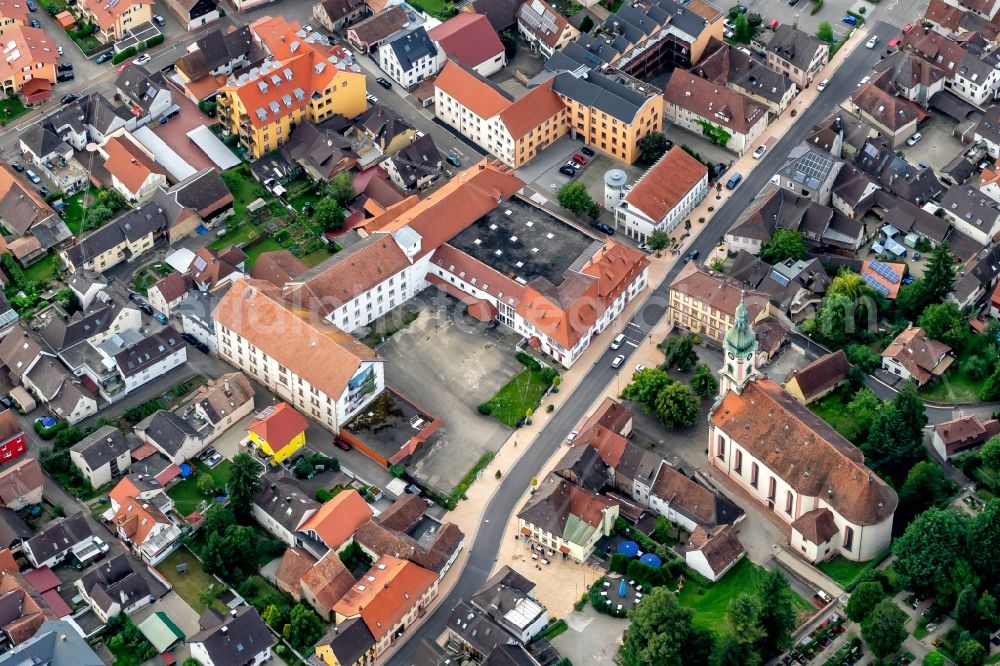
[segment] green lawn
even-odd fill
[[[856,444],[859,436],[858,427],[847,406],[853,396],[849,393],[849,389],[845,386],[840,388],[820,400],[813,403],[809,406],[814,413],[825,421],[848,440]]]
[[[186,547],[181,547],[173,553],[156,567],[158,572],[171,583],[174,589],[199,615],[205,611],[206,607],[199,599],[200,594],[214,584],[218,590],[225,585],[203,571],[201,563]],[[217,610],[225,611],[224,604],[217,600],[212,604]],[[178,573],[176,567],[180,564],[187,564],[187,571],[182,574]]]
[[[739,595],[745,593],[752,593],[758,586],[766,571],[744,558],[719,581],[706,587],[691,579],[685,579],[683,588],[678,597],[680,603],[693,609],[695,613],[693,620],[695,625],[716,631],[727,624],[726,614],[731,601]],[[806,599],[792,592],[793,604],[798,612],[800,621],[806,615],[816,610]]]
[[[90,56],[111,47],[99,41],[93,34],[86,37],[79,37],[71,32],[66,32],[70,37],[80,48],[86,56]]]
[[[9,97],[0,100],[0,120],[4,124],[8,123],[24,114],[29,110],[24,105],[19,97]]]
[[[525,417],[528,408],[534,409],[548,387],[547,383],[539,371],[533,371],[529,367],[514,377],[491,398],[487,403],[491,408],[490,415],[511,428],[517,427],[518,422]]]
[[[265,252],[273,251],[282,249],[281,245],[273,238],[269,238],[249,249],[244,250],[247,256],[246,268],[249,269],[254,265],[261,254]]]
[[[843,587],[849,586],[866,567],[867,569],[868,563],[851,561],[839,555],[832,559],[822,562],[817,567],[832,579]]]
[[[46,257],[24,269],[24,273],[27,280],[35,282],[47,282],[53,277],[60,265],[60,259],[56,253],[50,252]]]
[[[454,3],[447,0],[414,0],[412,3],[415,7],[443,21],[454,16],[455,12],[454,7]]]
[[[973,380],[965,374],[964,364],[960,360],[965,357],[959,356],[959,360],[953,363],[951,367],[942,377],[919,391],[919,395],[926,400],[942,403],[963,403],[978,402],[980,389],[982,385],[982,381]]]
[[[176,511],[182,515],[187,515],[197,510],[201,502],[212,499],[202,494],[197,486],[197,477],[202,473],[208,473],[215,479],[219,487],[224,487],[228,480],[230,468],[232,464],[230,460],[224,460],[212,470],[199,461],[194,461],[195,471],[192,475],[167,489],[167,495],[175,501]]]
[[[333,255],[325,249],[322,249],[299,257],[303,264],[310,268],[311,268],[321,263]]]
[[[64,200],[65,206],[62,211],[63,220],[74,235],[80,234],[83,229],[83,223],[85,196],[88,205],[93,205],[100,190],[96,187],[92,185],[86,191],[80,192]]]

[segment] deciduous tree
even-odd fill
[[[676,368],[685,373],[695,367],[698,362],[698,357],[694,347],[694,340],[693,335],[686,333],[668,337],[664,342],[661,347],[665,357],[664,366],[668,368]]]
[[[933,593],[948,582],[950,572],[965,551],[966,535],[966,525],[956,513],[932,507],[915,518],[893,545],[893,551],[896,555],[894,567],[901,583],[905,588],[920,592]]]
[[[886,593],[880,584],[876,582],[865,582],[857,585],[851,593],[849,602],[846,611],[848,616],[852,621],[860,623],[867,617],[879,602],[886,597]]]
[[[560,188],[558,192],[558,202],[561,207],[577,215],[587,215],[595,219],[599,212],[599,208],[588,192],[585,186],[581,183],[570,183]]]
[[[697,395],[704,399],[714,396],[718,391],[718,382],[714,374],[706,364],[699,364],[695,369],[690,381],[691,388]]]
[[[698,399],[689,387],[678,383],[674,383],[665,387],[658,395],[655,402],[655,410],[661,421],[669,429],[693,427],[700,415],[700,405]]]
[[[655,230],[647,237],[647,244],[653,252],[657,252],[667,248],[670,244],[671,238],[665,231],[659,230]]]
[[[883,659],[896,652],[908,634],[906,627],[907,615],[891,598],[887,598],[878,603],[862,624],[862,636],[876,657]]]
[[[792,633],[796,626],[796,613],[792,600],[792,591],[787,579],[778,569],[766,572],[758,587],[758,597],[761,602],[760,621],[766,632],[765,636],[757,642],[757,649],[764,659],[772,658],[791,645]]]
[[[634,373],[631,381],[622,392],[624,397],[641,402],[651,406],[664,388],[675,382],[665,372],[657,368],[646,368]]]
[[[819,25],[816,31],[815,36],[821,41],[831,44],[833,43],[834,37],[832,26],[828,21],[822,21]]]
[[[986,657],[986,649],[977,641],[973,639],[967,639],[958,645],[955,655],[956,661],[959,666],[982,666]]]
[[[335,231],[340,229],[343,225],[346,215],[345,211],[333,196],[326,196],[315,203],[313,207],[313,219],[325,231]]]
[[[918,325],[923,328],[928,337],[938,340],[953,347],[960,347],[970,331],[969,326],[954,302],[949,302],[933,304],[926,307],[918,319]]]
[[[691,645],[699,635],[692,627],[693,611],[680,605],[672,591],[664,586],[655,588],[629,613],[630,621],[623,637],[616,662],[620,666],[647,666],[654,663],[660,666],[682,666],[689,663]]]
[[[790,229],[781,228],[774,231],[763,245],[760,251],[760,256],[763,261],[772,264],[778,263],[790,258],[797,260],[805,258],[807,254],[805,243],[800,232]]]
[[[639,140],[639,145],[640,161],[646,164],[654,164],[668,150],[670,143],[666,136],[661,132],[649,132]]]

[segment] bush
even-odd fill
[[[517,360],[526,367],[534,371],[541,371],[542,369],[540,362],[530,355],[524,352],[519,351],[516,355]]]
[[[489,402],[485,402],[478,405],[477,409],[480,414],[488,416],[492,413],[492,406]]]
[[[68,427],[68,423],[62,420],[60,420],[50,427],[45,427],[38,421],[34,422],[33,427],[36,433],[42,440],[49,440],[55,437],[59,432]]]
[[[138,48],[134,47],[129,47],[118,53],[113,56],[112,61],[113,64],[119,64],[124,61],[127,60],[138,53]]]
[[[811,10],[811,15],[815,15],[821,11],[823,6],[824,0],[814,0],[814,5]]]
[[[61,190],[57,190],[52,192],[48,195],[45,198],[46,203],[52,203],[58,200],[63,198],[66,194]]]
[[[547,413],[551,413],[553,412],[555,408],[554,405],[550,404],[548,406],[547,404],[546,411]]]
[[[165,36],[161,33],[152,37],[145,42],[145,48],[148,49],[163,43],[165,40]]]
[[[330,491],[323,488],[319,488],[315,493],[315,499],[321,503],[325,503],[334,497]]]

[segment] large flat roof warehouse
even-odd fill
[[[592,237],[538,208],[515,197],[505,201],[448,241],[449,244],[502,274],[525,283],[541,276],[557,287],[564,280],[566,272],[583,258],[588,261],[596,252],[596,244],[603,247],[603,242]]]

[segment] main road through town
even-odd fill
[[[434,640],[443,632],[451,612],[459,600],[468,598],[486,581],[492,570],[502,539],[513,537],[505,532],[508,519],[518,509],[516,505],[533,477],[564,441],[566,435],[613,379],[616,371],[611,366],[611,359],[618,354],[631,355],[635,348],[624,344],[619,350],[606,352],[580,382],[572,394],[509,471],[487,505],[483,517],[490,520],[480,525],[464,568],[445,599],[423,623],[407,637],[389,662],[395,666],[420,666],[413,661],[413,653],[420,639]],[[870,50],[859,44],[837,69],[825,91],[818,96],[815,102],[800,112],[798,119],[766,154],[710,220],[703,225],[699,235],[690,247],[705,257],[783,163],[792,148],[802,141],[813,126],[822,120],[856,89],[859,81],[869,72],[884,50],[880,48]],[[678,260],[630,321],[623,324],[648,336],[660,322],[665,312],[667,286],[681,270],[682,262]],[[898,33],[899,28],[877,21],[869,34],[878,35],[882,45]]]

